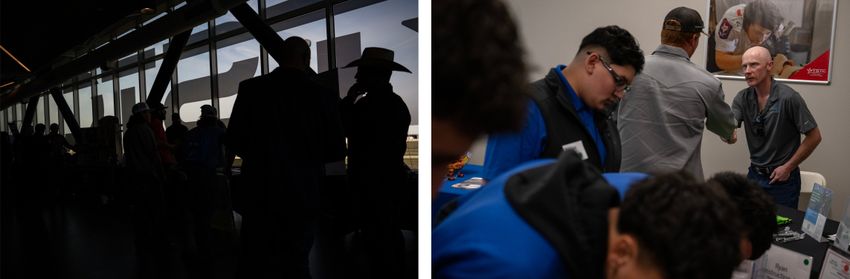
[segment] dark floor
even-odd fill
[[[88,279],[111,278],[137,278],[134,235],[129,208],[104,197],[79,197],[70,195],[46,209],[40,214],[20,215],[21,207],[4,204],[2,226],[2,278],[84,278]],[[352,278],[362,260],[352,255],[363,254],[350,251],[343,235],[336,233],[333,217],[324,216],[317,233],[310,259],[312,277],[321,279],[328,278]],[[238,245],[236,232],[217,231],[214,239],[215,243],[213,248],[214,262],[212,269],[213,278],[234,278]],[[184,247],[181,236],[171,235],[168,262],[172,264],[169,278],[198,278],[188,272],[185,264],[187,252],[193,247]],[[413,232],[404,230],[406,242],[406,258],[403,278],[416,278],[416,238]],[[43,220],[42,224],[25,221],[21,222],[21,216],[29,216],[27,220]],[[238,224],[238,214],[235,219]]]

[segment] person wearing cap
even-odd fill
[[[309,72],[310,62],[310,47],[303,38],[292,36],[283,41],[283,54],[278,67],[268,74],[241,81],[225,136],[225,146],[242,159],[241,176],[243,194],[246,206],[242,211],[243,219],[241,234],[242,247],[237,274],[237,278],[308,278],[310,273],[308,260],[314,237],[313,233],[319,208],[318,191],[323,182],[325,160],[336,155],[339,161],[345,154],[329,154],[343,143],[330,141],[324,130],[330,127],[339,127],[339,120],[327,116],[322,109],[324,96],[332,95],[326,87],[316,82]]]
[[[174,170],[177,166],[177,161],[174,155],[174,150],[176,146],[168,141],[165,131],[164,121],[166,116],[166,106],[158,102],[152,102],[150,105],[150,116],[149,124],[154,133],[157,143],[158,154],[167,170]]]
[[[492,180],[484,187],[458,199],[456,208],[432,230],[432,265],[434,278],[729,278],[740,261],[741,223],[732,200],[717,188],[704,186],[686,173],[679,172],[650,177],[640,173],[607,173],[603,175],[574,153],[564,152],[557,160],[545,159],[528,162]]]
[[[772,196],[777,204],[797,209],[801,184],[799,165],[812,154],[822,139],[818,126],[801,95],[788,85],[776,82],[770,74],[772,68],[778,66],[771,60],[769,51],[765,47],[758,46],[748,49],[743,55],[742,66],[748,87],[738,92],[733,101],[732,109],[739,127],[744,122],[751,163],[748,174],[748,178],[757,182]],[[806,135],[801,143],[800,134]]]
[[[217,116],[217,111],[213,106],[206,104],[201,107],[201,115],[194,128],[188,131],[182,144],[179,149],[184,153],[181,157],[185,158],[182,166],[188,177],[188,187],[189,197],[187,206],[193,218],[193,231],[197,249],[197,253],[192,256],[197,258],[191,272],[198,274],[200,278],[212,278],[213,264],[212,244],[213,238],[211,229],[214,206],[221,203],[213,199],[222,196],[219,192],[225,188],[224,168],[226,167],[226,161],[223,140],[226,129]]]
[[[752,2],[735,5],[726,10],[714,29],[715,51],[715,61],[717,68],[727,72],[744,75],[740,67],[743,53],[752,46],[762,46],[769,47],[775,66],[770,74],[785,77],[790,76],[798,67],[794,67],[794,62],[788,59],[784,53],[790,52],[790,46],[787,42],[787,38],[783,38],[784,25],[783,18],[778,7],[771,0],[757,0]]]
[[[163,188],[166,178],[161,159],[157,154],[157,144],[154,133],[149,124],[151,116],[148,104],[142,102],[135,104],[132,108],[133,115],[129,118],[123,138],[124,160],[128,185],[127,189],[132,205],[132,215],[135,231],[135,244],[137,256],[139,263],[139,278],[163,278],[167,273],[168,261],[166,255],[168,242],[165,231],[166,225],[164,220],[167,216]]]
[[[350,184],[360,210],[359,224],[369,257],[369,277],[399,278],[403,261],[404,242],[398,214],[402,193],[414,186],[407,184],[409,168],[403,161],[407,146],[406,142],[411,119],[409,109],[400,96],[394,92],[390,79],[394,71],[412,73],[409,69],[394,61],[394,51],[377,47],[366,47],[361,56],[344,67],[357,67],[356,82],[350,89],[347,96],[341,101],[340,110],[345,134],[348,139],[348,172]]]
[[[559,65],[551,69],[545,77],[531,84],[531,100],[528,104],[528,111],[524,126],[520,132],[492,134],[488,137],[482,177],[489,180],[523,162],[539,158],[556,158],[563,150],[570,150],[578,153],[600,171],[615,172],[620,169],[620,140],[613,120],[609,115],[611,110],[629,89],[634,76],[642,70],[644,62],[643,54],[634,37],[626,30],[614,25],[598,28],[583,38],[578,51],[569,66]]]
[[[731,144],[736,141],[734,116],[730,107],[725,101],[721,82],[706,70],[689,60],[697,48],[704,25],[698,11],[685,7],[679,7],[672,10],[666,15],[662,24],[661,43],[647,59],[644,71],[636,77],[631,90],[619,104],[617,125],[622,143],[621,171],[656,172],[687,171],[700,180],[704,179],[701,161],[701,147],[703,132],[706,128],[719,136],[723,141]]]

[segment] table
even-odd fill
[[[804,239],[783,243],[778,243],[774,242],[773,244],[803,254],[813,257],[812,269],[810,278],[818,278],[827,249],[831,246],[831,242],[826,242],[820,243],[807,235]],[[802,232],[802,225],[805,213],[796,209],[778,205],[777,214],[783,216],[791,218],[793,222],[789,225],[793,231]],[[830,235],[836,233],[839,224],[836,220],[827,219],[824,229],[824,235]],[[780,225],[780,228],[785,227]]]
[[[479,165],[467,164],[459,171],[465,175],[454,180],[443,180],[437,196],[432,203],[432,217],[448,202],[458,197],[465,195],[474,191],[475,190],[457,188],[451,187],[451,185],[462,182],[473,177],[480,177],[483,171],[483,166]]]

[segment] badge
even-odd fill
[[[728,38],[730,33],[731,33],[732,27],[731,23],[725,18],[724,17],[721,23],[718,31],[718,35],[721,39],[725,39],[724,40]]]
[[[585,149],[582,141],[580,140],[567,144],[563,145],[562,148],[563,151],[571,150],[575,152],[580,156],[582,160],[586,160],[589,158]]]

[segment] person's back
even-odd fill
[[[617,123],[622,143],[622,153],[621,170],[646,172],[687,170],[699,179],[703,177],[701,161],[701,144],[704,130],[706,126],[711,130],[726,133],[734,128],[733,116],[728,105],[720,113],[724,115],[712,115],[708,102],[714,100],[723,100],[720,81],[713,77],[693,63],[680,57],[657,52],[648,57],[644,73],[638,76],[632,86],[632,90],[620,103]]]
[[[686,170],[700,180],[704,180],[701,162],[701,143],[705,127],[725,139],[730,138],[734,128],[734,116],[729,105],[724,102],[724,95],[721,82],[699,66],[691,62],[690,58],[696,49],[701,31],[704,27],[701,18],[695,10],[684,7],[679,7],[670,11],[665,18],[661,38],[662,44],[648,57],[643,73],[637,76],[630,92],[625,95],[619,106],[617,126],[619,131],[622,147],[621,170],[626,171],[655,172],[670,172],[680,170]]]
[[[305,188],[315,184],[321,174],[321,150],[317,140],[320,136],[321,119],[318,107],[321,103],[320,91],[325,89],[309,79],[306,73],[296,70],[281,67],[266,75],[246,80],[240,83],[240,88],[227,131],[228,147],[243,159],[243,174],[259,179],[269,179],[278,183],[288,181],[289,187],[280,187],[276,184],[268,189],[275,193],[271,199],[281,198],[298,199],[286,193],[285,189],[295,190],[295,184]],[[268,205],[276,204],[286,206],[277,202],[269,201]]]

